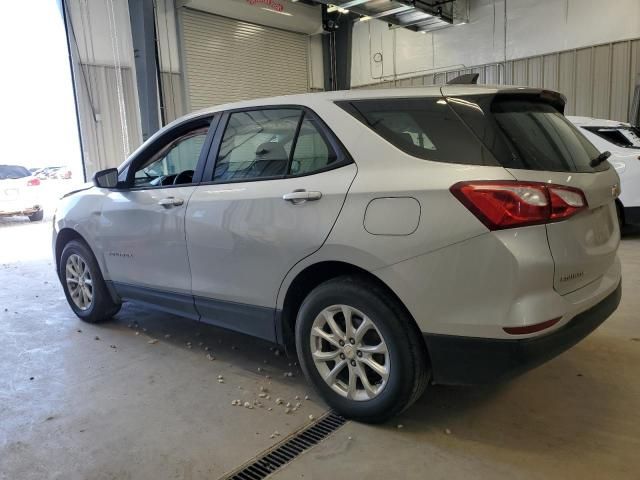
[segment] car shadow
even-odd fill
[[[143,336],[148,342],[155,340],[187,350],[202,357],[204,362],[209,360],[209,356],[214,357],[210,361],[226,363],[255,376],[282,381],[292,385],[304,385],[305,381],[296,359],[285,354],[284,350],[269,342],[264,340],[197,321],[176,316],[171,314],[159,312],[134,302],[125,302],[121,310],[112,321],[101,324],[101,328],[120,331],[130,330],[135,334]]]
[[[429,386],[425,395],[398,418],[381,427],[389,430],[401,422],[405,431],[418,437],[427,434],[432,442],[447,444],[448,439],[463,440],[458,444],[462,449],[467,442],[525,452],[543,452],[553,448],[579,450],[582,446],[587,450],[592,450],[596,438],[614,433],[618,427],[624,428],[626,414],[618,408],[616,390],[625,388],[617,378],[607,377],[604,356],[614,350],[617,356],[626,354],[614,338],[596,336],[585,341],[589,346],[580,345],[544,365],[508,382],[474,387]],[[634,362],[638,359],[628,357],[627,361]]]

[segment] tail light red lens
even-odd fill
[[[496,230],[561,221],[570,217],[587,208],[587,203],[583,192],[578,189],[558,185],[533,182],[507,181],[473,181],[457,183],[451,187],[451,193],[491,230]]]
[[[41,181],[37,178],[32,178],[27,181],[27,186],[36,186],[40,185]]]
[[[562,317],[558,317],[544,322],[532,325],[516,327],[503,327],[503,330],[507,333],[513,335],[519,335],[535,333],[544,330],[553,326],[559,322]]]

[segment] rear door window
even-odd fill
[[[494,159],[486,152],[481,143],[442,98],[436,97],[422,98],[375,99],[344,102],[337,102],[337,105],[346,110],[376,133],[404,152],[417,158],[440,162],[474,165],[498,165]]]
[[[238,181],[262,178],[271,178],[284,177],[287,172],[291,148],[302,114],[302,110],[280,108],[235,112],[230,115],[217,158],[213,177],[213,181]]]

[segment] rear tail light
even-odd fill
[[[41,182],[40,181],[38,178],[32,178],[27,181],[27,186],[36,186],[40,185]]]
[[[566,219],[587,208],[586,198],[581,190],[575,188],[557,185],[534,182],[506,181],[472,181],[457,183],[451,187],[451,193],[491,230],[496,230],[555,222]]]

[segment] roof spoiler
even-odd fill
[[[472,73],[460,75],[451,80],[446,83],[447,85],[462,84],[477,84],[478,79],[479,77],[479,73]]]

